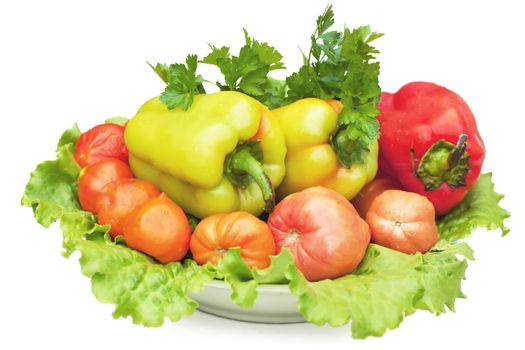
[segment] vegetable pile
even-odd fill
[[[281,54],[269,45],[251,38],[245,30],[245,44],[235,56],[228,47],[210,46],[211,52],[200,61],[196,55],[188,55],[185,64],[162,64],[150,65],[167,85],[163,94],[147,101],[132,119],[116,117],[83,133],[75,125],[63,133],[57,145],[56,159],[42,162],[31,175],[21,203],[33,209],[36,220],[46,228],[58,220],[63,233],[64,257],[80,251],[81,272],[91,279],[93,292],[99,301],[115,304],[114,318],[130,316],[134,323],[159,327],[166,318],[175,321],[194,312],[199,304],[189,296],[214,279],[224,280],[232,288],[231,300],[240,307],[249,308],[257,301],[257,287],[262,284],[286,284],[298,300],[298,309],[308,322],[338,326],[350,323],[353,337],[381,336],[388,329],[397,328],[404,318],[419,309],[438,314],[454,309],[455,299],[465,297],[461,290],[468,259],[473,261],[473,251],[464,240],[479,227],[509,233],[504,221],[510,214],[498,205],[503,195],[495,192],[490,173],[481,174],[485,149],[472,112],[458,94],[432,83],[410,83],[392,95],[379,88],[379,63],[372,42],[382,36],[366,27],[333,32],[333,12],[330,5],[318,19],[302,67],[284,80],[271,79],[270,72],[285,68]],[[198,63],[216,65],[225,78],[213,85],[221,91],[207,94],[204,86],[210,82],[197,73]]]

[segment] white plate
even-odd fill
[[[297,297],[291,293],[287,285],[262,285],[257,288],[258,296],[254,306],[250,308],[243,308],[234,304],[230,297],[232,291],[228,284],[222,281],[214,281],[205,284],[203,290],[199,293],[190,293],[190,296],[199,303],[198,310],[218,316],[237,320],[262,323],[295,323],[306,322],[298,310],[297,301]]]

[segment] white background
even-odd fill
[[[507,195],[501,203],[514,214],[507,222],[513,231],[503,239],[495,232],[478,231],[469,242],[475,250],[477,260],[470,264],[463,287],[469,298],[457,301],[456,312],[436,317],[423,311],[407,318],[398,329],[387,332],[385,336],[358,341],[351,338],[348,326],[337,328],[308,325],[264,325],[236,322],[199,313],[156,329],[132,325],[129,319],[112,320],[112,306],[99,303],[91,293],[89,280],[80,274],[76,255],[67,260],[60,256],[61,245],[58,227],[46,230],[36,224],[29,209],[20,207],[19,201],[30,172],[38,162],[51,158],[60,133],[76,121],[84,129],[115,115],[131,116],[146,99],[161,92],[163,85],[144,62],[179,62],[189,53],[205,54],[206,43],[225,44],[238,48],[242,41],[242,26],[259,40],[271,42],[285,55],[288,66],[294,70],[300,63],[299,45],[306,49],[317,16],[325,7],[326,1],[146,1],[139,3],[128,1],[62,1],[2,1],[0,8],[0,138],[1,166],[0,316],[0,349],[54,348],[100,349],[171,349],[211,347],[232,349],[299,348],[412,349],[493,348],[524,349],[523,330],[525,323],[523,192],[523,92],[525,57],[523,47],[525,30],[520,1],[475,2],[333,1],[339,29],[345,21],[350,27],[367,24],[387,35],[378,42],[382,61],[381,83],[383,90],[392,91],[413,80],[434,81],[462,94],[474,112],[487,149],[484,171],[493,171],[497,190]]]

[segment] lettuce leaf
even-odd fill
[[[470,190],[462,202],[455,207],[451,212],[438,220],[438,227],[440,238],[451,240],[456,240],[468,237],[476,228],[483,227],[489,230],[499,229],[504,237],[510,230],[504,223],[505,218],[510,217],[510,213],[499,205],[500,200],[505,196],[494,191],[494,184],[492,181],[492,173],[487,173],[481,175],[478,181]]]
[[[457,258],[458,254],[470,260],[474,260],[472,249],[465,242],[455,243],[441,240],[430,251],[423,255],[423,264],[416,269],[422,274],[421,281],[424,291],[423,295],[414,305],[419,309],[427,310],[433,313],[438,314],[446,312],[445,306],[454,311],[455,298],[463,298],[467,297],[461,292],[461,282],[465,277],[465,273],[467,266],[466,260]]]
[[[105,123],[110,123],[119,125],[123,126],[125,124],[129,121],[129,119],[125,117],[118,116],[116,117],[109,118],[105,120]]]
[[[333,280],[309,282],[295,266],[291,252],[285,248],[276,256],[272,257],[272,264],[266,269],[254,269],[250,271],[241,258],[238,248],[230,249],[216,267],[219,274],[232,288],[231,300],[241,307],[250,307],[255,303],[257,296],[257,286],[269,280],[282,282],[287,281],[291,292],[298,296],[298,308],[306,320],[317,325],[329,324],[333,326],[341,326],[351,321],[351,330],[354,338],[365,338],[369,336],[381,336],[389,329],[397,328],[405,317],[418,309],[427,310],[438,314],[446,311],[445,306],[453,310],[455,298],[465,297],[461,290],[461,284],[468,263],[457,255],[472,259],[472,251],[466,243],[456,243],[440,241],[432,250],[425,254],[408,255],[374,244],[370,244],[363,261],[353,273]]]
[[[352,321],[351,326],[353,338],[364,338],[368,336],[381,336],[386,330],[398,327],[405,315],[415,311],[413,303],[423,292],[419,279],[419,274],[416,268],[422,264],[421,254],[409,255],[394,251],[371,243],[368,249],[365,258],[354,273],[334,280],[325,280],[317,282],[309,282],[296,270],[291,270],[289,275],[292,281],[290,285],[292,293],[298,295],[299,309],[307,321],[320,325],[327,323],[333,326],[340,326]]]
[[[179,320],[182,316],[192,314],[199,304],[188,296],[190,291],[195,292],[200,290],[206,281],[212,281],[213,277],[211,273],[197,265],[195,261],[188,259],[183,264],[179,262],[164,265],[157,263],[151,258],[146,255],[120,244],[112,242],[107,234],[99,233],[78,243],[76,247],[82,254],[80,260],[81,272],[92,279],[92,290],[98,300],[105,303],[115,304],[116,308],[113,314],[114,318],[130,316],[133,323],[142,324],[146,326],[159,326],[163,324],[165,318],[175,321]]]
[[[490,174],[484,174],[461,203],[451,212],[438,220],[440,240],[427,254],[408,255],[373,244],[369,246],[363,261],[354,273],[332,280],[309,282],[296,267],[291,252],[286,249],[271,258],[271,265],[265,269],[249,269],[241,258],[239,248],[230,249],[216,266],[209,265],[199,266],[192,260],[162,265],[146,255],[128,248],[121,241],[113,242],[108,234],[109,226],[98,225],[96,216],[81,210],[77,197],[77,179],[80,170],[73,157],[76,140],[81,133],[76,125],[63,133],[57,146],[57,159],[40,163],[31,175],[23,195],[22,204],[32,208],[37,221],[46,228],[59,219],[63,235],[64,257],[77,250],[82,254],[79,260],[82,273],[91,279],[93,293],[99,301],[115,305],[114,317],[131,317],[132,322],[150,326],[159,326],[167,319],[174,321],[194,312],[198,305],[188,294],[200,290],[208,280],[222,279],[231,286],[233,303],[246,308],[254,305],[260,284],[288,284],[290,291],[298,297],[298,308],[307,321],[320,325],[340,326],[350,322],[353,337],[381,336],[389,329],[397,328],[404,318],[419,309],[438,314],[454,309],[455,299],[465,297],[461,290],[468,259],[473,260],[473,251],[466,243],[456,241],[469,236],[475,228],[500,229],[504,236],[509,230],[503,222],[510,214],[498,205],[503,195],[495,193]]]
[[[68,257],[70,256],[72,252],[76,250],[76,245],[85,237],[98,232],[107,233],[110,227],[109,225],[103,226],[99,225],[95,216],[90,213],[79,210],[65,213],[63,215],[60,219],[60,227],[63,233],[63,247],[64,249],[63,256]]]
[[[287,249],[283,249],[281,253],[275,256],[270,256],[271,262],[270,266],[264,269],[249,268],[241,257],[239,248],[231,248],[215,266],[209,264],[205,267],[214,273],[216,278],[222,279],[229,284],[232,290],[231,299],[237,306],[248,308],[253,306],[258,296],[257,288],[259,284],[287,284],[290,280],[287,276],[288,271],[295,268],[293,254]]]
[[[254,278],[251,270],[242,259],[241,257],[239,248],[233,248],[228,251],[221,260],[217,263],[215,269],[212,265],[208,265],[211,270],[214,271],[217,278],[224,279],[232,288],[231,300],[239,306],[247,308],[253,306],[257,297],[257,282]]]
[[[64,218],[61,225],[64,235],[64,254],[68,255],[73,251],[74,243],[85,234],[84,230],[89,231],[93,219],[91,214],[82,211],[77,197],[78,188],[77,181],[80,169],[74,158],[75,143],[81,132],[75,124],[72,128],[64,131],[58,143],[56,151],[58,157],[54,160],[46,161],[38,165],[31,175],[21,200],[22,204],[32,208],[37,222],[46,228],[59,219]],[[73,227],[77,224],[81,227]]]

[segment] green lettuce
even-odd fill
[[[371,335],[380,336],[388,329],[392,329],[398,327],[405,315],[414,311],[413,301],[423,292],[419,282],[416,268],[423,263],[420,254],[410,255],[397,252],[371,243],[368,249],[364,259],[358,268],[352,274],[333,280],[325,280],[317,282],[309,282],[294,268],[289,275],[292,279],[291,291],[299,297],[299,308],[305,319],[318,325],[328,323],[333,326],[341,326],[351,321],[352,335],[356,338],[364,338]]]
[[[454,243],[441,241],[426,254],[407,255],[375,244],[369,244],[365,257],[357,269],[351,274],[332,280],[309,282],[295,266],[291,252],[285,248],[279,255],[272,257],[272,264],[266,269],[249,269],[240,257],[239,249],[230,249],[217,266],[219,273],[232,288],[231,300],[241,307],[251,307],[257,299],[257,286],[269,280],[288,283],[292,293],[298,296],[298,308],[306,320],[317,325],[329,324],[333,326],[341,326],[351,321],[351,329],[353,337],[382,336],[386,330],[397,328],[404,318],[418,309],[427,310],[438,314],[446,311],[445,306],[453,311],[455,298],[465,297],[461,290],[461,284],[467,264],[463,257],[472,259],[472,250],[464,243]]]
[[[125,124],[129,121],[129,119],[125,117],[118,116],[116,117],[110,118],[105,120],[105,123],[110,123],[114,124],[121,125],[121,126]]]
[[[64,233],[64,255],[70,254],[74,248],[74,242],[83,237],[83,229],[90,225],[93,220],[92,215],[81,210],[77,195],[78,189],[77,181],[80,172],[80,168],[74,159],[75,141],[81,135],[76,123],[72,128],[65,131],[59,140],[56,151],[58,158],[40,163],[31,175],[21,200],[22,204],[32,208],[37,222],[46,228],[59,219],[64,218],[61,227]],[[82,228],[74,227],[79,224]]]
[[[433,313],[438,314],[446,312],[445,306],[452,311],[454,311],[455,298],[463,298],[467,297],[461,292],[461,282],[464,278],[467,265],[466,259],[458,259],[458,255],[464,257],[470,260],[474,260],[473,251],[465,242],[457,243],[441,240],[428,252],[423,255],[423,264],[416,269],[421,273],[421,282],[423,286],[424,292],[420,299],[416,301],[415,306],[419,309],[427,310]]]
[[[82,254],[80,261],[82,273],[92,279],[92,290],[98,300],[105,303],[115,304],[116,308],[113,314],[114,318],[131,316],[132,322],[149,326],[159,326],[163,324],[165,318],[175,321],[179,320],[182,316],[192,314],[198,306],[197,302],[189,297],[189,292],[198,292],[206,282],[210,281],[214,278],[207,270],[202,268],[193,260],[186,259],[183,265],[179,262],[164,265],[157,263],[151,258],[124,245],[112,242],[108,235],[104,235],[100,233],[78,243],[76,247]]]
[[[438,221],[438,228],[441,239],[455,240],[468,237],[476,228],[483,227],[489,230],[499,229],[504,237],[510,230],[510,229],[504,225],[504,220],[510,216],[510,213],[499,205],[500,200],[505,196],[494,191],[494,185],[492,181],[492,173],[487,173],[481,175],[478,181],[470,190],[462,202],[458,205],[449,213]]]
[[[239,248],[231,248],[215,266],[209,264],[205,267],[214,273],[215,277],[223,280],[230,285],[232,291],[231,300],[239,306],[248,308],[253,306],[257,298],[257,288],[259,284],[288,284],[290,279],[286,276],[291,266],[295,268],[293,255],[288,249],[284,249],[280,254],[270,257],[271,263],[266,269],[249,268],[242,259]]]
[[[149,326],[159,326],[167,319],[175,321],[194,312],[199,304],[189,296],[189,292],[197,292],[211,279],[221,279],[231,286],[233,303],[249,309],[256,302],[259,284],[287,284],[298,299],[298,308],[306,320],[318,325],[329,324],[337,327],[351,322],[352,335],[356,338],[383,335],[387,330],[397,328],[404,318],[419,309],[438,314],[454,309],[455,299],[465,297],[461,290],[461,283],[464,278],[468,260],[473,260],[473,250],[465,243],[457,240],[468,237],[477,227],[500,229],[503,234],[509,233],[503,221],[510,214],[498,205],[503,196],[495,192],[490,174],[484,174],[462,202],[450,213],[438,220],[440,241],[428,253],[408,255],[374,244],[369,245],[364,259],[354,273],[332,280],[309,282],[296,267],[291,252],[285,248],[280,254],[271,257],[271,265],[265,269],[249,269],[241,258],[239,248],[230,249],[216,265],[199,266],[191,259],[163,265],[146,255],[127,247],[120,239],[115,242],[108,236],[109,226],[98,225],[96,216],[81,210],[77,197],[77,180],[80,170],[73,157],[75,144],[80,132],[76,125],[64,132],[57,146],[57,159],[40,163],[31,175],[22,199],[22,204],[32,208],[37,222],[46,227],[59,220],[63,235],[64,254],[67,258],[73,251],[80,251],[81,272],[91,279],[93,293],[99,301],[115,305],[114,317],[131,317],[133,322]]]

